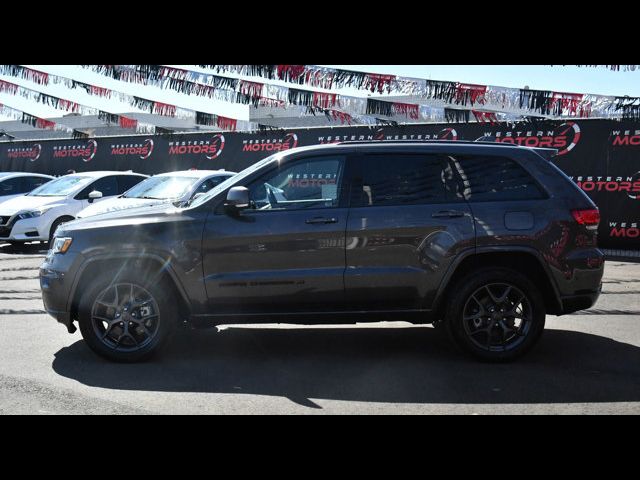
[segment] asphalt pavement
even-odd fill
[[[539,414],[543,413],[629,414],[640,413],[640,263],[607,262],[603,294],[594,309],[562,317],[547,316],[547,328],[539,344],[523,359],[507,365],[482,364],[459,354],[442,333],[429,326],[414,326],[401,322],[336,326],[299,327],[290,325],[228,326],[218,330],[180,331],[162,356],[144,364],[112,364],[91,353],[78,332],[70,336],[64,327],[44,313],[36,271],[46,253],[42,244],[33,244],[19,249],[0,244],[0,414],[327,414]]]

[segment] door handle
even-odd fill
[[[432,216],[434,218],[457,218],[465,216],[464,212],[460,211],[450,210],[443,210],[445,211],[441,211],[433,213]]]
[[[317,217],[313,217],[315,218],[308,219],[304,222],[307,224],[324,224],[337,223],[338,220],[335,218]]]

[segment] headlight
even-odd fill
[[[56,237],[52,243],[51,249],[51,253],[56,254],[62,254],[66,253],[70,246],[72,242],[72,237]]]
[[[17,215],[18,219],[26,219],[38,217],[46,213],[50,208],[45,208],[41,209],[32,211],[24,212]]]

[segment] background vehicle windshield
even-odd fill
[[[222,191],[232,186],[267,164],[281,158],[281,154],[279,153],[270,156],[254,164],[235,175],[230,177],[215,187],[210,190],[204,195],[195,199],[189,206],[192,207],[203,204],[215,196]]]
[[[125,198],[141,198],[168,199],[179,198],[186,194],[200,178],[188,177],[156,176],[145,180],[135,186],[126,192],[123,196]]]
[[[51,181],[42,185],[27,195],[36,196],[67,196],[73,193],[93,178],[92,177],[76,176],[71,177],[62,177]]]

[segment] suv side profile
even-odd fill
[[[276,320],[291,323],[348,323],[386,319],[430,323],[444,327],[459,347],[482,360],[505,361],[520,357],[536,343],[543,331],[546,314],[562,315],[593,306],[599,296],[605,260],[596,243],[599,212],[591,200],[547,158],[550,152],[505,144],[437,141],[416,143],[358,142],[297,148],[270,156],[222,183],[184,208],[161,206],[73,221],[60,226],[39,275],[46,310],[73,333],[77,321],[85,341],[96,353],[115,361],[142,361],[161,348],[181,321],[200,326]]]

